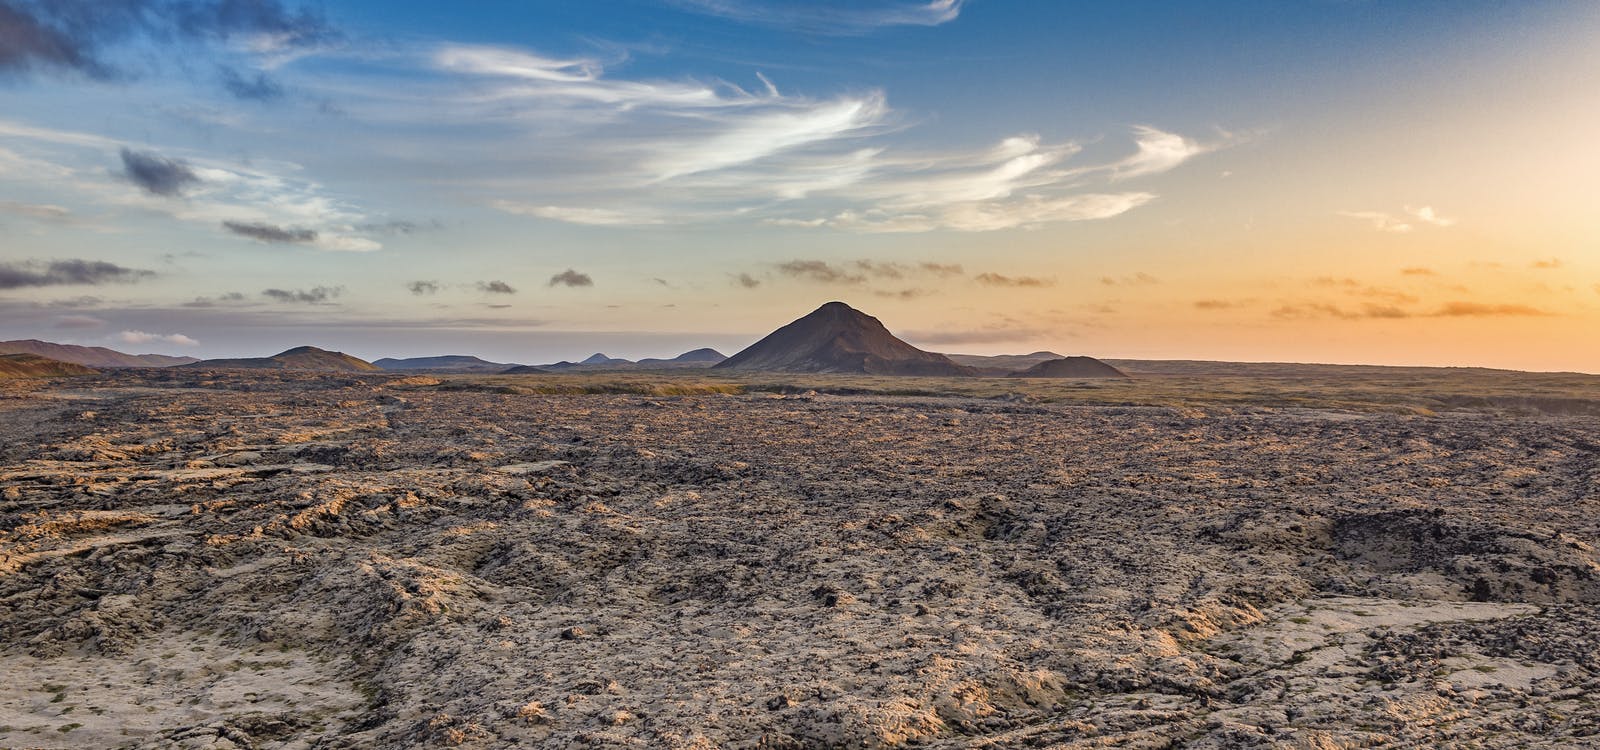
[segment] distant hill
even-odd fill
[[[585,365],[611,365],[632,364],[630,360],[609,357],[601,353],[596,353],[576,364]]]
[[[333,352],[310,346],[300,346],[269,357],[202,360],[185,366],[195,368],[218,369],[248,369],[303,370],[349,372],[380,371],[379,366],[340,352]]]
[[[763,339],[717,365],[715,369],[781,371],[823,373],[858,373],[887,375],[970,376],[976,374],[974,369],[957,364],[942,354],[923,351],[895,337],[875,318],[836,301],[827,303],[811,313],[778,329]]]
[[[585,372],[648,369],[685,369],[710,367],[728,358],[714,349],[702,348],[690,351],[669,359],[655,358],[646,358],[635,361],[618,358],[613,358],[598,353],[580,362],[564,361],[536,366],[539,370],[558,372]]]
[[[61,377],[97,374],[97,370],[79,364],[56,360],[28,353],[0,354],[0,379]]]
[[[507,368],[496,373],[497,374],[550,374],[550,370],[539,367],[527,365],[515,365]]]
[[[999,374],[1023,370],[1045,361],[1064,358],[1064,355],[1048,351],[1040,351],[1035,353],[1016,355],[992,355],[946,354],[953,362],[983,371],[987,374]]]
[[[679,355],[670,359],[646,358],[636,361],[636,366],[641,369],[684,368],[709,367],[726,360],[727,356],[711,348],[700,348]]]
[[[487,361],[474,356],[462,355],[444,355],[439,356],[408,358],[384,358],[373,361],[372,364],[383,370],[399,371],[420,370],[478,372],[500,372],[517,365],[510,363],[499,363]]]
[[[197,358],[154,354],[133,355],[102,347],[90,347],[49,342],[29,339],[0,342],[0,354],[31,354],[57,361],[98,368],[163,367],[187,364],[199,361]]]
[[[1127,374],[1116,368],[1092,357],[1082,356],[1073,356],[1043,361],[1025,370],[1011,373],[1008,377],[1019,378],[1128,378]]]

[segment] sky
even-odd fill
[[[844,300],[926,350],[990,354],[1047,350],[1100,357],[1474,366],[1600,372],[1600,4],[1587,0],[1242,0],[1099,3],[1004,0],[649,0],[421,2],[406,0],[0,0],[0,335],[191,356],[259,356],[306,343],[369,358],[469,353],[497,361],[539,363],[603,353],[628,358],[669,356],[705,345],[730,353],[829,300]]]

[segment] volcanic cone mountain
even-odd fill
[[[1008,377],[1029,378],[1125,378],[1130,377],[1117,368],[1093,358],[1085,356],[1073,356],[1041,362],[1023,371],[1011,373]]]
[[[187,367],[213,369],[256,369],[358,372],[378,371],[382,369],[364,360],[339,352],[328,351],[312,346],[300,346],[269,357],[201,360]]]
[[[886,329],[880,321],[841,302],[829,302],[811,313],[783,327],[714,367],[723,369],[829,373],[858,373],[887,375],[972,376],[973,369],[955,363],[944,355],[920,350],[897,338]]]

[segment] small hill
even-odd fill
[[[714,349],[708,348],[700,348],[679,355],[670,359],[646,358],[639,360],[635,363],[639,369],[664,369],[699,368],[710,367],[728,358]]]
[[[0,379],[63,377],[97,374],[97,370],[75,363],[65,362],[27,353],[0,354]]]
[[[498,371],[497,374],[550,374],[550,370],[539,367],[528,365],[517,365],[510,366],[506,369]]]
[[[187,367],[214,369],[249,369],[304,370],[344,372],[361,372],[380,371],[379,367],[367,361],[339,352],[333,352],[310,346],[300,346],[269,357],[201,360]]]
[[[518,366],[510,363],[498,363],[467,355],[443,355],[441,356],[406,358],[384,358],[373,361],[372,364],[383,370],[398,371],[423,370],[477,372],[500,372],[508,368]]]
[[[609,357],[601,353],[596,353],[576,364],[585,365],[609,365],[632,364],[630,360]]]
[[[923,351],[895,337],[880,321],[841,302],[826,303],[809,314],[781,328],[730,358],[713,366],[717,369],[782,371],[821,373],[856,373],[886,375],[969,376],[976,374],[972,369],[958,364],[941,354]]]
[[[133,355],[102,347],[89,347],[27,339],[0,342],[0,354],[31,354],[53,360],[95,368],[164,367],[187,364],[199,361],[197,358],[154,354]]]
[[[1003,373],[1023,370],[1045,361],[1065,358],[1065,355],[1047,351],[1040,351],[1028,354],[1012,355],[994,355],[946,354],[952,361],[962,365],[996,373]]]
[[[1112,366],[1091,357],[1083,356],[1072,356],[1041,362],[1025,370],[1011,373],[1008,377],[1025,378],[1128,378],[1127,374]]]

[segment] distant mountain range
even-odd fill
[[[303,370],[349,372],[368,372],[381,370],[374,364],[343,353],[324,350],[313,346],[300,346],[269,357],[201,360],[184,366],[199,369],[257,369],[280,370]]]
[[[1066,357],[1046,350],[1023,355],[947,355],[923,350],[896,337],[877,319],[842,302],[830,302],[784,326],[730,358],[711,348],[695,349],[669,359],[649,358],[633,361],[597,353],[581,361],[532,366],[488,361],[472,355],[446,355],[404,358],[384,358],[370,362],[339,352],[304,345],[267,357],[206,359],[152,355],[131,355],[99,347],[85,347],[32,340],[0,342],[0,353],[29,354],[92,368],[185,366],[197,369],[255,369],[342,372],[395,371],[490,374],[533,374],[630,370],[703,369],[930,376],[1127,377],[1115,367],[1087,357]]]
[[[728,358],[712,348],[701,348],[690,351],[669,359],[647,358],[636,361],[609,357],[601,353],[597,353],[579,362],[570,362],[566,361],[536,366],[539,370],[556,372],[569,371],[620,370],[681,369],[710,367]]]
[[[89,347],[27,339],[0,342],[0,354],[31,354],[52,360],[96,368],[164,367],[187,364],[199,361],[197,358],[154,354],[133,355],[102,347]]]
[[[97,370],[83,365],[56,360],[29,353],[0,354],[0,379],[60,377],[97,374]]]
[[[474,356],[462,355],[444,355],[438,356],[396,359],[386,358],[375,360],[371,363],[380,369],[395,371],[416,370],[478,372],[499,372],[519,366],[515,364],[490,362]]]
[[[955,363],[944,355],[921,350],[897,338],[877,319],[837,301],[826,303],[811,313],[784,326],[737,354],[715,365],[715,369],[781,371],[819,373],[856,373],[882,375],[966,376],[978,374],[972,368]]]

